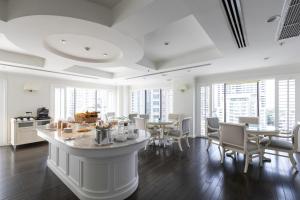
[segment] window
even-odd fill
[[[259,92],[259,114],[260,124],[266,127],[269,126],[274,126],[275,124],[275,80],[273,79],[269,79],[271,80],[265,80],[259,81],[259,89],[258,94]]]
[[[212,87],[212,117],[218,117],[220,121],[220,122],[224,122],[225,113],[224,102],[224,98],[225,84],[223,83],[221,84],[213,84]]]
[[[206,136],[206,118],[210,116],[209,109],[209,101],[210,101],[209,97],[209,93],[210,87],[208,86],[202,86],[200,89],[200,125],[201,129],[200,132],[201,136]]]
[[[247,116],[251,117],[252,115],[253,117],[258,116],[257,101],[257,82],[251,82],[253,83],[231,84],[226,84],[226,121],[229,122],[238,123],[239,121],[239,117]]]
[[[108,90],[107,90],[100,89],[96,91],[96,111],[99,111],[101,115],[101,116],[104,120],[105,114],[105,113],[109,112],[113,112],[114,110],[113,101],[114,103],[113,96],[113,92]]]
[[[159,112],[159,108],[153,108],[153,112]]]
[[[173,113],[173,90],[171,89],[162,89],[161,94],[161,115],[162,120],[166,120],[168,119],[168,115],[169,113]]]
[[[94,111],[100,112],[102,118],[104,117],[105,113],[114,111],[114,101],[113,92],[109,90],[96,89],[78,88],[69,87],[65,88],[55,88],[55,109],[54,111],[55,119],[73,119],[75,114],[75,113],[79,112]]]
[[[76,88],[75,91],[76,96],[75,101],[75,111],[78,112],[83,112],[90,111],[88,112],[97,111],[96,106],[96,90],[94,89],[90,89]]]
[[[64,88],[56,88],[54,89],[55,95],[55,110],[54,114],[55,112],[54,119],[56,120],[63,119],[64,117],[64,101],[65,103],[64,99],[65,97],[64,92]]]
[[[131,113],[134,113],[145,114],[145,90],[135,90],[131,92]]]
[[[253,82],[241,83],[233,83],[229,84],[225,83],[215,84],[211,84],[211,101],[209,98],[210,86],[200,87],[200,95],[201,135],[205,135],[205,118],[210,116],[209,106],[211,102],[211,116],[218,117],[220,121],[237,123],[240,116],[250,116],[259,117],[260,123],[261,125],[266,127],[271,126],[277,126],[282,130],[292,130],[295,123],[295,79],[278,80],[272,79],[262,80]]]
[[[173,91],[170,89],[149,89],[145,90],[141,89],[143,90],[133,90],[131,93],[131,112],[133,113],[146,114],[144,113],[149,114],[150,118],[155,119],[162,119],[164,120],[168,118],[168,114],[173,112]]]
[[[74,118],[75,112],[75,88],[69,88],[69,86],[66,90],[66,117],[67,119]]]
[[[295,123],[295,81],[294,79],[292,80],[279,80],[278,83],[278,125],[279,129],[284,130],[292,130]]]

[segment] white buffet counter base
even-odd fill
[[[150,135],[144,131],[140,131],[137,138],[135,139],[120,143],[115,143],[105,146],[99,146],[94,142],[95,136],[95,130],[87,133],[76,134],[71,136],[77,139],[71,140],[65,140],[69,137],[67,133],[62,133],[59,131],[51,131],[43,129],[37,129],[38,135],[49,142],[49,154],[47,164],[50,169],[82,200],[111,199],[124,199],[130,196],[138,187],[138,150],[144,148],[149,139]]]

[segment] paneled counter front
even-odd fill
[[[131,195],[138,187],[138,151],[143,148],[144,148],[150,137],[149,133],[143,131],[139,131],[137,138],[123,142],[115,142],[109,145],[103,146],[96,144],[95,140],[95,130],[85,133],[63,133],[60,131],[54,131],[43,129],[37,129],[38,135],[49,142],[49,148],[47,164],[50,169],[82,200],[111,199],[124,199]]]

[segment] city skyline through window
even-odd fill
[[[221,83],[213,84],[210,86],[200,86],[200,117],[201,135],[205,135],[205,119],[210,116],[219,118],[220,122],[227,122],[238,123],[238,118],[243,116],[248,117],[259,117],[260,125],[265,127],[277,125],[280,130],[291,130],[295,123],[295,79],[287,80],[281,80],[275,81],[275,79],[268,79],[259,81],[240,83]],[[277,104],[278,111],[276,111],[276,106]],[[277,86],[277,93],[275,92]],[[210,95],[210,90],[212,94]]]
[[[146,114],[148,114],[151,119],[157,120],[159,119],[163,120],[167,120],[168,118],[168,114],[173,112],[173,90],[169,89],[142,89],[138,90],[133,90],[131,93],[131,113]]]

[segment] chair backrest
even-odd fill
[[[142,118],[135,117],[134,119],[135,121],[135,125],[136,129],[142,130],[146,130],[146,119]]]
[[[248,124],[259,124],[259,117],[239,117],[239,123]]]
[[[182,135],[189,135],[192,131],[192,117],[187,117],[183,118],[180,124],[180,131]]]
[[[139,117],[142,118],[146,119],[147,121],[149,119],[149,115],[147,114],[140,114]]]
[[[297,150],[298,148],[298,140],[300,128],[300,124],[296,124],[293,129],[293,132],[292,133],[294,137],[293,140],[293,144],[294,150]]]
[[[105,116],[106,116],[106,119],[107,121],[111,119],[115,118],[115,112],[107,112]]]
[[[219,119],[216,117],[209,117],[207,118],[206,119],[207,129],[207,133],[214,132],[216,131],[211,129],[211,128],[215,129],[219,129]]]
[[[175,114],[172,113],[168,114],[168,120],[171,121],[175,121],[173,122],[179,121],[180,115],[179,114]]]
[[[244,150],[248,149],[247,148],[247,134],[245,131],[245,125],[240,124],[226,123],[220,123],[220,141],[221,145],[229,145],[240,148]]]
[[[133,113],[128,115],[128,119],[132,122],[135,123],[135,122],[134,118],[139,116],[137,115],[139,114]]]

